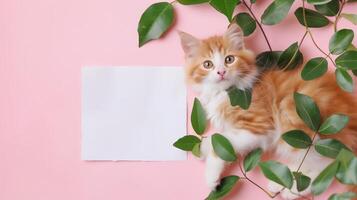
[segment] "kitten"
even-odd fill
[[[357,147],[357,102],[352,95],[341,90],[336,83],[334,75],[330,73],[312,81],[303,81],[300,76],[301,69],[287,71],[277,70],[269,70],[262,73],[255,64],[255,56],[253,52],[245,48],[241,29],[233,23],[222,36],[215,36],[204,40],[200,40],[184,32],[179,33],[186,60],[186,72],[187,82],[197,91],[211,123],[217,131],[229,139],[237,153],[243,156],[252,150],[259,147],[266,151],[273,151],[279,161],[288,165],[291,170],[296,170],[307,150],[293,148],[280,138],[282,134],[293,129],[300,129],[305,131],[310,137],[314,134],[297,115],[293,95],[295,91],[312,97],[319,107],[323,119],[335,113],[342,113],[350,117],[349,123],[340,133],[329,136],[318,135],[315,140],[322,138],[334,138],[339,140],[355,151]],[[205,173],[206,181],[210,189],[214,190],[218,183],[226,163],[213,153],[210,137],[203,141],[201,148],[202,154],[206,161],[206,169]],[[313,179],[333,160],[320,155],[312,147],[300,171]],[[243,110],[239,106],[231,107],[226,90],[233,85],[241,89],[253,88],[252,102],[248,110]],[[280,191],[282,186],[270,181],[267,188],[274,193]],[[281,194],[284,199],[295,199],[299,197],[285,189]],[[310,187],[299,194],[305,195],[311,192]],[[294,185],[292,191],[299,193]]]

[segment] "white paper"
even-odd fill
[[[183,67],[124,67],[86,67],[82,69],[82,160],[133,160],[154,161],[177,160],[186,160],[187,154],[173,147],[172,144],[179,138],[186,134],[186,88],[184,82]]]

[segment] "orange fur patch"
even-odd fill
[[[282,133],[295,129],[299,129],[304,130],[311,138],[314,133],[304,123],[297,114],[293,97],[294,92],[298,92],[312,97],[319,107],[322,117],[322,121],[332,114],[341,113],[350,117],[350,121],[346,127],[339,133],[334,135],[320,135],[321,138],[333,138],[339,140],[351,148],[356,150],[357,142],[357,102],[354,96],[341,90],[336,83],[334,75],[329,73],[315,80],[307,82],[301,79],[300,74],[300,69],[290,71],[268,71],[260,77],[260,80],[253,89],[253,96],[251,105],[248,110],[243,110],[238,107],[232,107],[227,100],[221,107],[221,111],[226,120],[230,122],[237,128],[247,129],[258,134],[267,134],[269,130],[273,129],[276,123],[279,123]]]

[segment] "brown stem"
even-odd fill
[[[313,136],[312,138],[312,142],[310,143],[312,143],[308,148],[305,153],[302,160],[301,161],[296,171],[297,172],[299,172],[308,154],[310,150],[313,145],[313,143],[318,133],[317,131],[316,131]],[[311,199],[309,198],[293,192],[290,189],[290,192],[294,194],[299,196],[300,197],[304,199],[310,200],[312,199],[313,200],[313,195]]]
[[[296,172],[300,172],[299,171],[301,168],[310,150],[312,146],[312,144],[311,144],[306,151],[301,162],[300,163],[296,171]],[[312,143],[313,143],[316,137],[317,133],[318,132],[315,132],[312,139]]]
[[[323,54],[332,62],[335,67],[337,67],[336,64],[332,58],[331,59],[330,53],[328,54],[325,52],[320,48],[315,40],[313,35],[309,29],[309,34],[312,41],[318,50]]]
[[[244,1],[246,0],[242,0],[242,1],[244,5],[248,10],[253,17],[262,33],[263,33],[263,35],[270,50],[271,51],[273,51],[270,43],[262,26],[252,11],[251,7],[247,5],[248,4]]]
[[[345,0],[341,0],[341,6],[339,11],[337,15],[336,14],[336,18],[334,24],[334,32],[337,32],[337,26],[339,19],[340,19],[343,8],[346,3],[346,1]]]
[[[302,0],[303,10],[303,17],[306,30],[308,33],[313,43],[319,51],[327,57],[332,62],[335,67],[337,67],[334,61],[331,57],[330,54],[325,53],[323,49],[321,48],[320,47],[315,40],[313,35],[311,31],[307,25],[307,22],[305,12],[305,2],[306,1]]]
[[[254,185],[260,189],[265,193],[271,198],[275,198],[280,192],[273,194],[272,194],[268,191],[258,184],[256,183],[247,176],[245,172],[242,168],[240,164],[240,163],[238,164],[241,172],[244,177],[241,177],[245,180],[247,180]]]

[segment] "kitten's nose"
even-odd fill
[[[220,70],[216,72],[218,73],[217,74],[221,76],[225,75],[226,71],[227,70]]]

